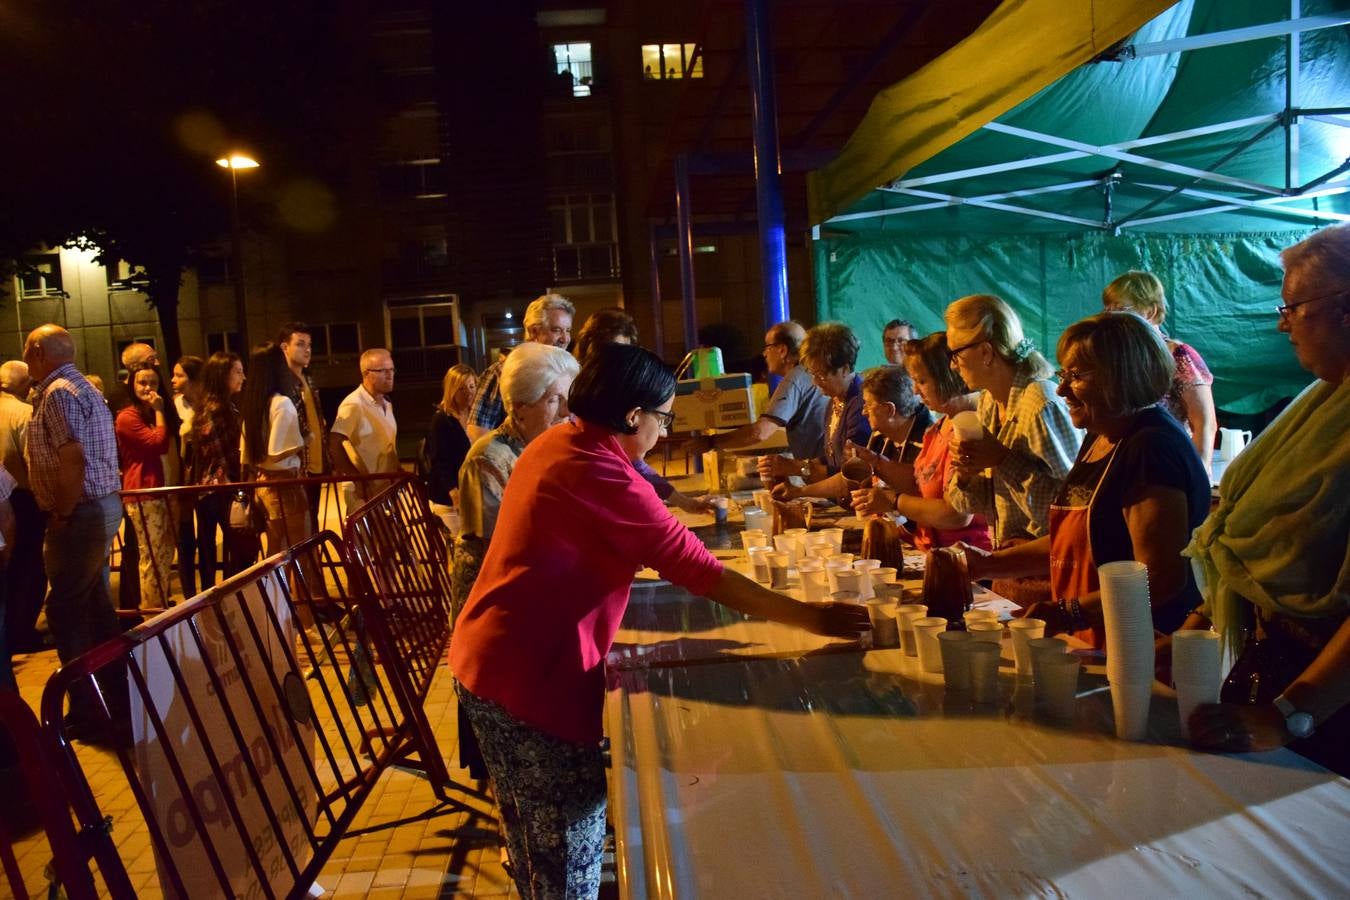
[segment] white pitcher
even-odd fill
[[[1220,428],[1219,458],[1224,461],[1230,461],[1236,457],[1252,438],[1252,432],[1236,429]]]

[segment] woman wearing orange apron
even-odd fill
[[[1049,535],[989,554],[967,553],[973,578],[1049,575],[1052,601],[1033,604],[1025,613],[1047,621],[1047,634],[1070,632],[1099,648],[1104,644],[1097,566],[1131,558],[1147,565],[1155,629],[1167,633],[1176,630],[1199,601],[1199,593],[1181,551],[1209,509],[1209,485],[1198,456],[1175,418],[1157,404],[1170,384],[1172,360],[1165,345],[1145,321],[1130,313],[1105,313],[1080,321],[1066,330],[1057,347],[1062,366],[1057,393],[1064,398],[1074,425],[1089,433],[1051,509]]]

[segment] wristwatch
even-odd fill
[[[1297,710],[1284,696],[1280,695],[1274,699],[1273,703],[1276,708],[1284,717],[1287,730],[1297,739],[1303,739],[1313,735],[1315,728],[1315,722],[1313,716],[1309,713]]]
[[[803,462],[799,472],[800,476],[804,479],[808,478],[811,473],[811,465],[810,461]]]

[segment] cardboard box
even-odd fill
[[[678,382],[673,408],[676,432],[699,432],[711,429],[736,427],[752,422],[753,408],[750,374],[736,373],[711,378],[682,380]]]

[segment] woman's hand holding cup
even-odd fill
[[[851,492],[851,505],[854,511],[860,516],[887,514],[893,510],[896,500],[896,493],[885,488],[872,486],[857,489]]]

